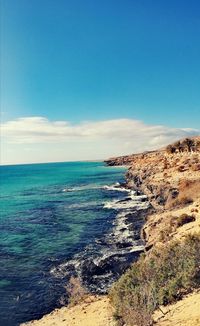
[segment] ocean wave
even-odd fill
[[[93,189],[100,189],[103,187],[99,185],[89,184],[87,185],[77,186],[73,187],[65,188],[61,191],[64,192],[72,192],[81,191]]]
[[[124,187],[119,183],[118,182],[113,185],[107,185],[103,186],[103,189],[111,191],[127,192],[130,193],[131,191],[131,190]]]
[[[105,190],[112,191],[126,192],[134,194],[135,192],[132,190],[126,188],[118,182],[114,183],[116,184],[108,185],[103,185],[89,184],[77,186],[65,188],[61,191],[64,192],[72,192],[88,190],[95,189],[101,189]]]
[[[105,234],[97,238],[73,256],[67,261],[51,268],[50,272],[54,277],[64,279],[65,281],[73,275],[80,277],[83,283],[88,289],[97,293],[106,293],[108,289],[119,276],[144,250],[144,244],[140,236],[141,229],[144,221],[145,212],[150,206],[146,195],[138,195],[132,190],[126,189],[123,184],[117,183],[113,185],[97,186],[103,190],[124,192],[124,194],[113,193],[110,197],[114,196],[115,200],[97,203],[96,201],[84,203],[80,202],[70,205],[69,208],[86,208],[90,206],[99,206],[105,209],[112,209],[116,211],[111,213],[111,216],[115,215],[115,219],[111,220],[109,228]],[[81,190],[86,189],[90,186],[94,187],[94,185],[81,186]]]
[[[66,207],[69,209],[73,209],[77,208],[77,209],[81,208],[96,207],[100,205],[101,204],[95,201],[91,201],[89,202],[77,203],[71,204],[68,206]]]
[[[122,210],[133,209],[137,210],[144,209],[148,208],[149,204],[149,203],[146,196],[144,195],[137,196],[131,195],[131,196],[124,198],[126,199],[119,200],[115,200],[107,202],[104,203],[104,208],[118,210]]]

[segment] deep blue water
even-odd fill
[[[124,168],[109,168],[100,162],[69,162],[67,163],[58,163],[4,166],[0,166],[0,185],[1,205],[0,226],[1,230],[0,245],[0,325],[13,326],[31,319],[35,319],[48,312],[58,305],[59,300],[63,293],[63,286],[58,279],[54,278],[50,272],[53,267],[67,260],[108,231],[114,218],[114,212],[103,208],[104,202],[114,198],[119,198],[122,193],[110,192],[102,187],[106,185],[110,185],[124,180]]]

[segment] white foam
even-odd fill
[[[93,259],[93,262],[98,266],[100,262],[105,260],[106,259],[110,258],[116,255],[121,255],[129,253],[132,253],[145,250],[143,245],[137,245],[136,242],[134,242],[131,247],[123,248],[118,248],[114,249],[114,247],[108,248],[101,251],[101,255],[100,256]]]
[[[91,201],[89,202],[77,203],[69,205],[69,206],[66,207],[69,209],[73,209],[78,208],[76,209],[81,208],[85,208],[94,206],[98,206],[100,204],[95,201]]]
[[[149,202],[147,201],[141,201],[148,198],[144,195],[138,196],[134,196],[132,193],[132,195],[128,197],[123,200],[115,200],[107,202],[104,204],[104,208],[111,209],[120,210],[129,209],[133,209],[137,210],[144,209],[148,208],[149,204]]]
[[[119,182],[114,183],[116,184],[110,185],[103,185],[105,186],[100,185],[90,184],[79,186],[72,187],[66,188],[63,189],[62,192],[70,192],[81,191],[93,189],[102,189],[110,191],[114,191],[125,192],[132,193],[134,194],[135,192],[131,190],[121,186]]]
[[[93,189],[100,189],[103,187],[99,185],[89,184],[87,185],[78,186],[74,187],[65,188],[61,191],[64,192],[70,192],[81,191]]]
[[[124,187],[120,186],[120,183],[116,182],[118,183],[116,183],[113,185],[105,185],[103,188],[103,189],[111,191],[127,192],[130,193],[131,191],[131,190]]]
[[[66,275],[66,271],[68,267],[72,265],[74,266],[76,271],[78,271],[81,263],[80,264],[80,260],[76,258],[76,254],[74,258],[75,259],[72,259],[59,265],[59,266],[51,268],[50,273],[51,274],[52,274],[56,277],[62,277]]]
[[[87,189],[102,188],[108,190],[129,192],[128,193],[123,200],[114,200],[104,203],[104,208],[109,209],[113,209],[117,211],[115,220],[113,222],[112,230],[101,240],[96,242],[97,246],[91,247],[89,245],[80,253],[74,256],[73,259],[54,268],[52,268],[51,273],[58,277],[62,277],[70,273],[71,265],[73,265],[77,273],[81,275],[81,270],[84,262],[91,253],[91,257],[93,257],[93,261],[97,266],[106,259],[113,258],[117,260],[123,259],[124,255],[131,253],[143,251],[144,247],[142,240],[138,240],[139,224],[142,220],[138,220],[136,212],[142,210],[149,208],[149,203],[146,195],[136,195],[134,191],[122,187],[121,188],[119,182],[111,186],[107,185],[103,187],[91,185],[71,188],[71,190],[65,190],[68,191],[75,191]],[[95,205],[99,204],[96,201],[88,203],[78,203],[70,206],[67,208],[74,208],[87,207],[90,205]],[[112,272],[104,275],[92,275],[93,278],[103,277],[112,279]],[[136,228],[134,228],[134,218],[136,222]],[[132,217],[128,215],[132,213]]]

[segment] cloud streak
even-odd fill
[[[164,139],[169,139],[199,134],[199,130],[188,128],[172,128],[160,125],[148,125],[139,120],[125,119],[108,120],[95,122],[90,121],[88,122],[82,122],[78,124],[72,124],[68,121],[50,121],[43,117],[26,117],[6,122],[1,125],[2,134],[9,142],[16,143],[33,143],[65,141],[76,138],[95,140],[97,138],[126,139],[132,139],[134,142],[134,138],[146,139],[146,138],[156,145]]]
[[[1,132],[3,148],[2,153],[3,163],[36,162],[58,161],[105,158],[109,156],[117,155],[121,155],[155,149],[162,147],[177,139],[200,134],[200,130],[188,128],[173,128],[161,125],[150,125],[138,120],[128,119],[119,119],[99,121],[87,121],[73,124],[68,121],[51,121],[44,117],[25,117],[3,123],[1,126]]]

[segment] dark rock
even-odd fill
[[[138,252],[133,252],[125,254],[118,255],[118,254],[107,257],[100,260],[97,265],[91,261],[85,261],[82,267],[82,273],[81,277],[84,285],[92,292],[99,293],[107,293],[108,289],[112,284],[113,282],[117,280],[122,273],[129,267],[131,263],[138,259],[139,256],[142,251],[136,251]]]
[[[153,246],[153,244],[149,244],[145,246],[145,251],[149,251]]]
[[[129,197],[126,198],[118,201],[118,203],[123,203],[124,202],[131,201],[133,199]]]
[[[121,243],[117,243],[116,246],[118,248],[128,248],[134,245],[133,244],[132,242],[123,242]]]

